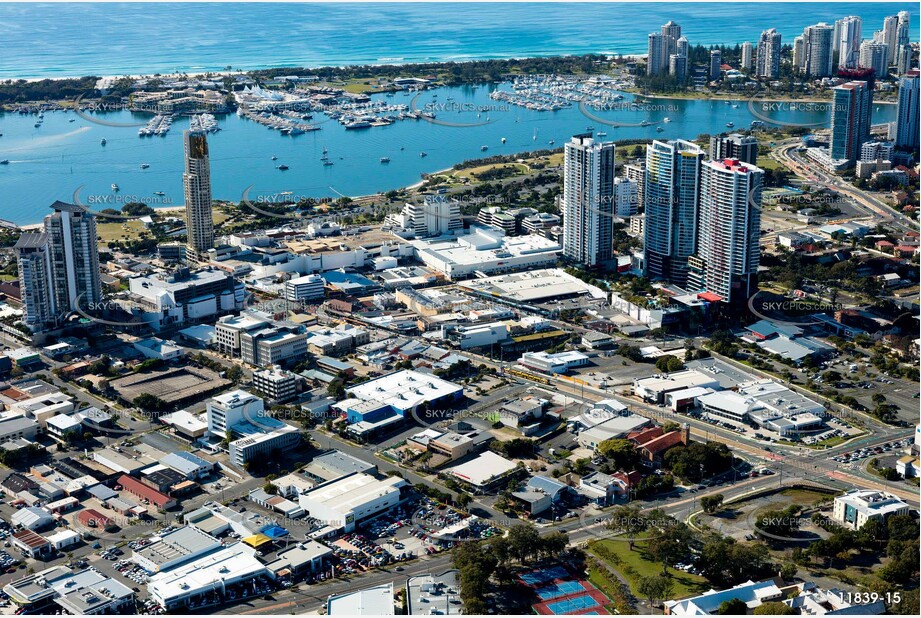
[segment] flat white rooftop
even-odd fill
[[[451,474],[475,486],[481,486],[485,485],[494,478],[508,473],[516,468],[515,463],[491,451],[486,451],[473,460],[448,469]]]
[[[606,298],[605,292],[598,287],[587,284],[562,270],[562,269],[535,269],[525,272],[508,274],[462,282],[459,287],[469,289],[488,294],[495,294],[511,300],[523,302],[536,302],[557,297],[586,294],[594,298]]]
[[[357,591],[329,597],[327,603],[327,615],[395,615],[395,610],[393,592],[393,582]]]
[[[301,500],[322,504],[327,508],[340,513],[347,513],[376,498],[395,491],[406,484],[405,480],[398,477],[388,477],[382,480],[364,473],[356,473],[306,491],[299,496]]]
[[[436,400],[462,392],[462,387],[453,383],[434,376],[411,370],[404,370],[399,372],[388,374],[361,384],[348,388],[348,393],[353,397],[366,401],[376,401],[392,406],[397,409],[404,410],[413,408],[419,404]]]

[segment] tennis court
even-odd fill
[[[547,604],[547,608],[555,615],[563,615],[598,606],[600,604],[590,594],[580,596]]]
[[[551,581],[555,579],[565,578],[570,577],[568,573],[563,567],[556,566],[537,570],[521,575],[520,579],[527,584],[532,585],[540,584]]]
[[[552,584],[548,586],[537,589],[536,594],[544,601],[549,600],[583,591],[586,589],[579,582],[573,581],[567,581],[556,584]]]

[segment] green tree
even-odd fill
[[[658,357],[655,364],[656,369],[662,372],[667,373],[678,371],[684,368],[684,363],[675,356],[668,354]]]
[[[734,598],[730,600],[722,602],[719,606],[716,613],[719,615],[745,615],[747,612],[747,604],[738,598]]]
[[[640,534],[646,530],[649,524],[641,509],[637,506],[627,505],[618,505],[612,512],[607,527],[614,532],[622,533],[627,535],[628,547],[631,552],[634,548],[636,536]]]
[[[640,461],[640,456],[633,443],[628,440],[622,439],[611,439],[600,442],[598,446],[598,451],[605,457],[611,460],[612,467],[616,470],[628,472],[634,470]]]
[[[796,610],[782,602],[776,601],[770,601],[763,603],[754,609],[753,614],[756,615],[792,615],[797,614]]]
[[[705,513],[711,514],[717,512],[722,505],[724,498],[723,494],[717,494],[713,496],[705,496],[701,498],[700,503]]]
[[[657,601],[662,601],[668,598],[671,594],[674,588],[674,584],[672,580],[669,576],[660,574],[655,576],[641,577],[637,585],[637,592],[649,600],[650,605],[655,606]]]

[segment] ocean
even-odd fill
[[[515,4],[498,5],[262,4],[0,4],[0,26],[5,36],[0,62],[0,76],[110,75],[210,69],[416,61],[590,53],[642,53],[647,32],[674,18],[693,43],[728,43],[755,39],[762,29],[774,26],[791,36],[805,25],[852,14],[864,16],[867,30],[909,4],[766,4],[749,2],[726,4],[581,5]],[[222,131],[209,135],[214,199],[239,201],[245,193],[253,201],[287,192],[296,197],[356,196],[382,192],[420,182],[421,174],[445,169],[467,159],[559,147],[572,135],[594,128],[615,142],[633,138],[686,139],[748,126],[756,118],[743,102],[657,100],[655,109],[624,109],[597,114],[607,121],[635,124],[644,120],[652,125],[614,128],[587,117],[576,106],[549,113],[518,108],[498,109],[489,95],[495,85],[428,90],[415,105],[421,109],[452,98],[458,111],[437,113],[439,120],[477,126],[458,127],[408,119],[386,126],[351,131],[319,114],[320,130],[289,138],[234,114],[219,118]],[[77,201],[97,210],[139,201],[163,207],[183,205],[181,133],[189,119],[178,118],[167,136],[138,138],[136,123],[145,123],[149,116],[123,110],[104,114],[104,122],[129,126],[105,126],[69,112],[48,112],[39,128],[34,115],[0,114],[0,119],[0,185],[0,218],[23,224],[38,223],[55,200]],[[785,122],[828,124],[829,112],[790,110],[778,114]],[[895,120],[894,105],[876,106],[874,124]],[[326,148],[332,166],[320,161]],[[411,102],[400,93],[393,102]],[[493,110],[475,117],[474,109]]]
[[[761,31],[774,26],[788,43],[808,25],[852,15],[862,16],[865,39],[882,26],[883,18],[903,10],[913,11],[911,40],[918,40],[917,2],[892,3],[714,2],[684,3],[393,3],[0,3],[0,30],[3,34],[3,51],[0,55],[0,78],[20,78],[138,74],[279,67],[401,63],[598,53],[645,54],[648,34],[672,18],[692,45],[731,44],[757,40]]]

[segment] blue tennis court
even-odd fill
[[[564,568],[556,566],[537,570],[521,575],[519,579],[530,585],[535,585],[561,578],[568,577],[568,573]]]
[[[598,606],[600,604],[587,593],[586,595],[547,604],[547,608],[555,615],[564,615],[576,611]]]
[[[579,582],[573,581],[567,581],[556,584],[552,584],[548,586],[537,589],[536,594],[544,601],[575,593],[584,591],[586,589]]]

